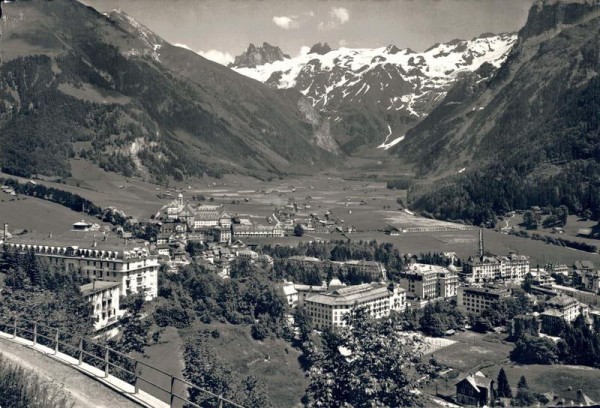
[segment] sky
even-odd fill
[[[331,47],[370,48],[381,47],[393,44],[400,48],[410,48],[416,51],[423,51],[436,43],[456,39],[471,39],[483,33],[496,33],[517,31],[524,25],[532,0],[287,0],[80,0],[102,12],[117,9],[124,11],[171,43],[185,46],[212,60],[225,64],[244,51],[251,42],[258,46],[265,42],[277,46],[292,57],[306,51],[309,47],[318,42],[327,42]]]

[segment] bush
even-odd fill
[[[51,408],[73,407],[74,404],[61,388],[54,384],[48,383],[44,381],[34,372],[10,363],[5,360],[0,353],[0,406],[5,407]]]
[[[252,337],[256,340],[263,340],[267,338],[269,333],[269,330],[267,326],[263,323],[259,321],[260,322],[255,322],[251,327],[251,333]]]
[[[552,364],[558,362],[558,350],[556,344],[551,339],[534,337],[526,335],[518,341],[510,356],[512,360],[524,364]]]

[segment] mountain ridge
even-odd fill
[[[232,68],[237,72],[279,89],[296,89],[307,97],[315,107],[331,118],[341,148],[348,154],[353,154],[366,146],[386,148],[388,142],[403,137],[405,132],[425,117],[439,102],[453,84],[463,76],[474,75],[482,64],[488,63],[498,68],[516,39],[516,34],[509,34],[486,35],[470,40],[456,40],[432,46],[426,52],[416,53],[409,49],[400,49],[394,45],[370,49],[331,48],[319,43],[312,47],[323,52],[314,52],[250,68]]]
[[[297,92],[273,90],[189,51],[170,44],[124,13],[115,12],[104,15],[73,0],[4,3],[0,38],[0,165],[3,170],[25,176],[33,174],[69,175],[68,159],[74,157],[92,161],[107,170],[159,179],[169,176],[181,179],[191,175],[218,175],[224,172],[239,172],[258,175],[308,171],[314,166],[318,168],[336,156],[335,145],[328,152],[321,141],[329,136],[301,110],[303,96]]]
[[[597,45],[600,41],[600,2],[537,2],[532,8],[525,26],[519,31],[519,37],[503,65],[489,79],[476,83],[465,81],[457,83],[446,99],[431,112],[429,116],[408,132],[400,147],[391,150],[401,161],[411,163],[417,168],[420,176],[437,180],[436,186],[415,199],[415,205],[441,218],[465,219],[475,223],[493,224],[496,215],[515,209],[526,209],[531,205],[546,206],[566,205],[573,213],[588,209],[600,218],[600,134],[597,120],[600,103],[600,55]]]

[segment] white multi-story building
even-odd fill
[[[279,224],[275,225],[249,225],[233,224],[232,229],[232,236],[237,238],[240,237],[284,237],[284,230]]]
[[[400,273],[400,286],[407,291],[407,295],[411,298],[418,299],[450,298],[457,295],[458,281],[458,275],[454,272],[445,267],[440,266],[415,263],[410,265],[408,268]]]
[[[553,334],[555,328],[559,323],[560,320],[571,323],[581,314],[587,317],[589,309],[586,305],[581,303],[572,297],[561,294],[550,299],[545,302],[546,310],[540,314],[540,316],[542,323],[542,331]]]
[[[120,290],[123,295],[134,293],[144,293],[147,300],[151,300],[157,296],[157,288],[159,263],[157,255],[151,254],[146,242],[135,242],[117,239],[104,239],[88,238],[74,234],[69,236],[55,237],[47,237],[36,235],[26,235],[10,241],[4,244],[4,249],[22,251],[33,251],[36,256],[46,259],[51,267],[59,268],[68,273],[75,273],[82,277],[86,277],[92,280],[117,282],[121,285]]]
[[[193,229],[196,230],[208,229],[213,228],[219,226],[222,213],[223,213],[223,205],[199,205],[195,210],[195,214],[193,218]]]
[[[80,291],[85,299],[91,304],[95,330],[100,330],[115,323],[124,315],[124,311],[120,311],[119,303],[120,289],[120,285],[118,282],[94,281],[91,283],[80,286]]]
[[[282,289],[283,293],[286,298],[289,308],[293,308],[297,307],[299,298],[298,293],[293,282],[285,282],[283,285]]]
[[[491,282],[495,280],[499,280],[517,282],[523,280],[526,274],[529,273],[529,258],[522,255],[510,254],[507,256],[484,256],[476,258],[470,258],[464,265],[463,270],[468,280],[472,283],[479,283]]]
[[[340,288],[335,290],[309,296],[304,301],[305,307],[316,329],[321,329],[347,326],[343,317],[356,308],[365,308],[372,319],[389,316],[391,311],[403,311],[406,307],[406,294],[404,289],[383,283],[367,283],[364,284]]]

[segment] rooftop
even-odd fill
[[[356,285],[342,288],[326,293],[317,294],[307,297],[306,301],[323,304],[336,305],[351,305],[355,303],[371,301],[389,295],[388,285],[380,283],[365,283],[367,284]],[[400,292],[405,290],[398,288]]]
[[[462,287],[463,291],[473,292],[483,294],[502,295],[507,294],[511,291],[507,288],[495,287]]]
[[[595,269],[594,263],[590,261],[575,261],[574,265],[574,269],[580,270],[585,269],[589,270],[591,269]]]
[[[124,251],[132,250],[136,248],[143,248],[147,245],[146,241],[134,239],[124,239],[112,234],[107,235],[97,232],[79,232],[73,231],[69,233],[58,235],[53,235],[30,233],[14,237],[7,243],[11,244],[34,245],[61,247],[74,247],[97,250]]]
[[[546,301],[546,304],[550,306],[554,306],[563,307],[572,305],[578,303],[576,299],[572,297],[563,295],[558,295]]]
[[[445,267],[437,265],[432,265],[426,264],[416,263],[411,265],[407,268],[407,272],[410,272],[422,274],[430,272],[433,273],[449,273],[450,271]]]
[[[105,290],[120,286],[119,282],[100,281],[96,281],[91,283],[80,286],[80,290],[83,295],[89,295],[101,292]]]

